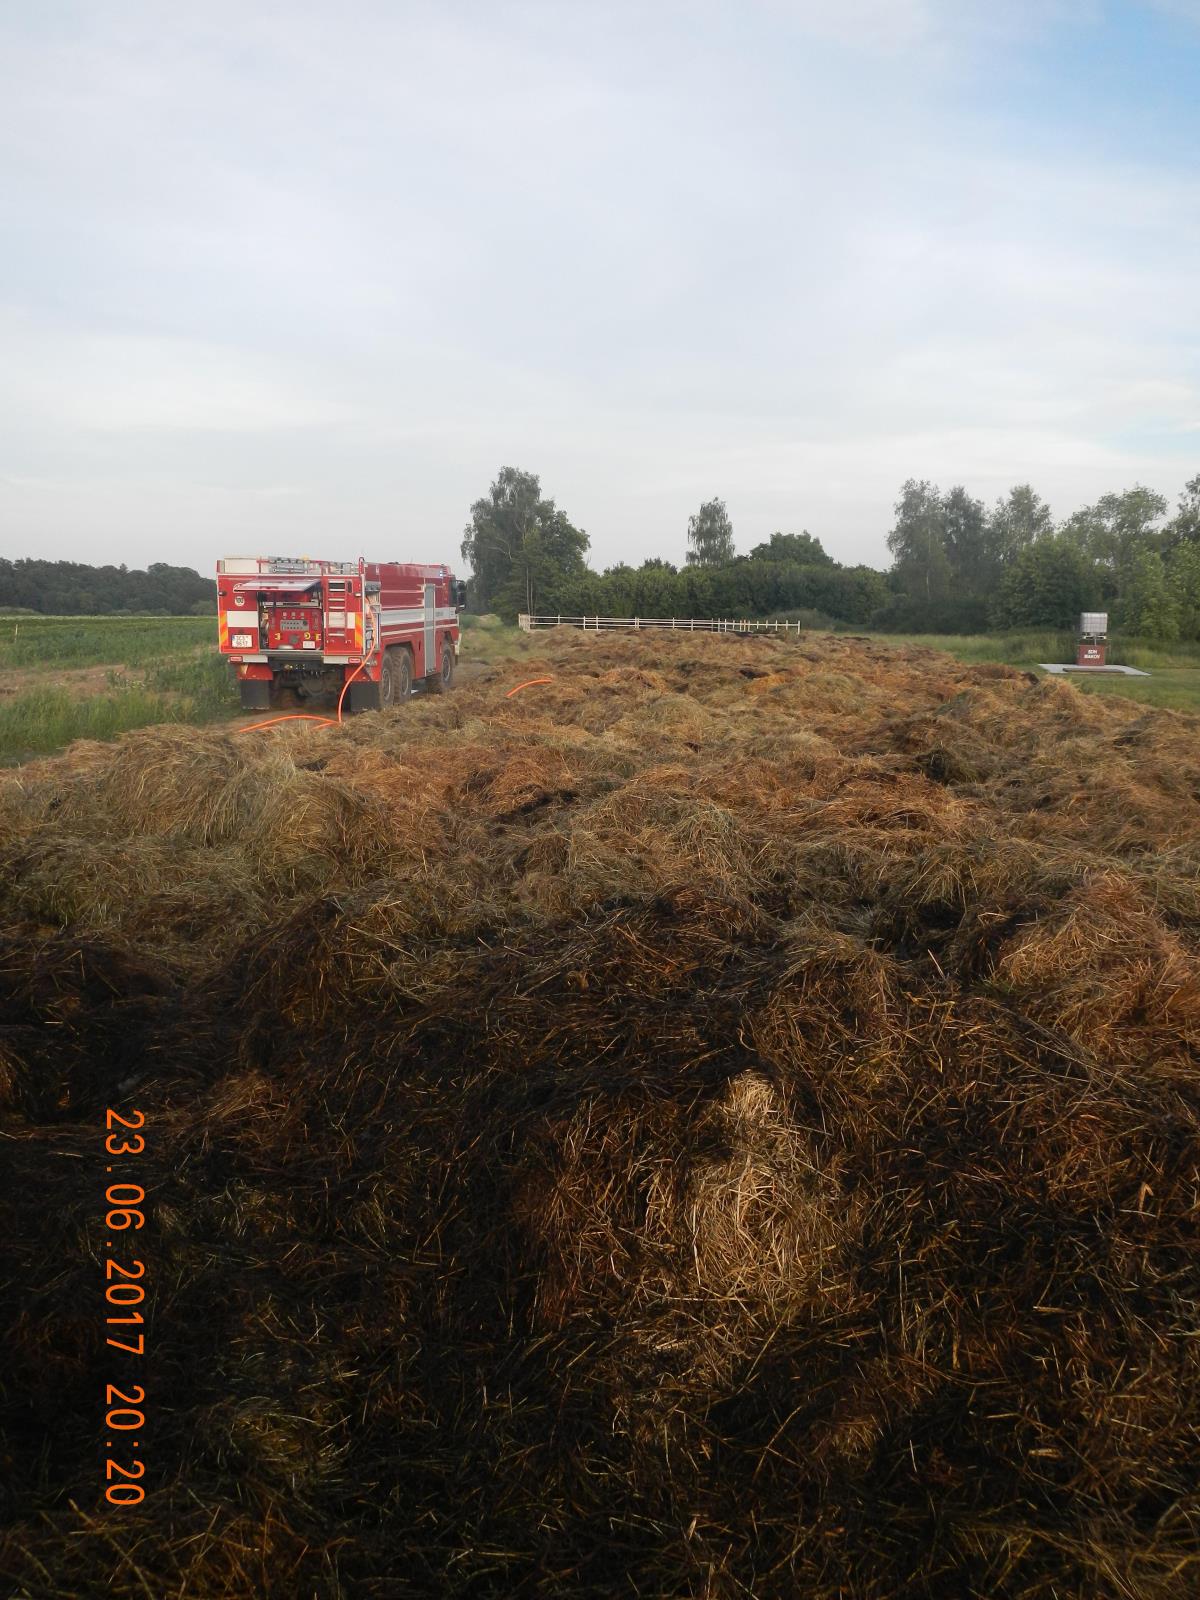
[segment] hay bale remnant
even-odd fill
[[[5,1176],[4,1591],[31,1597],[597,1597],[1158,1600],[1200,1592],[1200,721],[937,655],[845,639],[587,638],[563,632],[520,672],[554,681],[509,701],[499,670],[446,697],[330,728],[240,740],[221,730],[146,729],[0,778],[0,1086]],[[131,1100],[146,1110],[150,1345],[146,1505],[98,1511],[102,1108]]]

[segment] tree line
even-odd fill
[[[1173,517],[1163,496],[1140,485],[1120,493],[1109,493],[1056,525],[1049,508],[1029,485],[1018,486],[989,510],[959,485],[945,494],[927,481],[909,480],[902,488],[888,545],[895,561],[888,580],[894,594],[877,625],[938,631],[972,631],[984,627],[1072,626],[1082,610],[1108,611],[1111,626],[1130,634],[1166,641],[1200,638],[1200,474],[1188,481]]]
[[[773,617],[803,611],[865,625],[890,597],[885,575],[867,566],[842,567],[807,533],[777,534],[742,557],[734,553],[732,527],[722,500],[707,501],[689,522],[687,562],[682,569],[660,557],[649,557],[637,566],[622,562],[596,573],[585,564],[590,540],[541,489],[538,475],[505,467],[486,496],[475,502],[463,537],[461,554],[473,573],[468,590],[472,610],[496,612],[511,620],[520,612],[572,615]]]
[[[1031,485],[1019,485],[989,508],[958,485],[946,492],[926,480],[908,480],[901,490],[887,543],[894,562],[887,574],[865,565],[843,566],[810,533],[777,533],[742,556],[735,553],[732,523],[722,499],[706,501],[688,523],[686,564],[681,568],[657,556],[595,572],[586,565],[589,537],[546,495],[536,474],[506,467],[470,512],[461,551],[472,572],[469,591],[472,608],[514,618],[521,611],[564,615],[731,616],[757,617],[808,614],[885,631],[976,632],[993,628],[1073,627],[1083,610],[1108,610],[1112,628],[1163,641],[1200,638],[1200,474],[1188,482],[1173,517],[1163,496],[1141,486],[1104,496],[1059,524]]]
[[[95,566],[74,562],[0,558],[0,608],[56,615],[114,615],[136,613],[180,615],[209,615],[217,609],[215,580],[203,577],[192,569],[154,562],[145,570],[131,570],[124,566]]]
[[[521,611],[578,615],[781,617],[798,615],[891,631],[976,632],[987,628],[1072,627],[1082,610],[1107,610],[1113,629],[1163,641],[1200,639],[1200,473],[1188,482],[1172,515],[1164,497],[1142,486],[1106,495],[1057,524],[1046,503],[1029,484],[1017,486],[989,508],[958,485],[945,492],[928,481],[911,479],[901,489],[887,542],[894,562],[889,572],[837,562],[809,532],[777,532],[742,556],[735,552],[733,525],[722,499],[707,500],[689,520],[684,566],[651,555],[636,566],[622,562],[597,573],[587,565],[589,538],[542,489],[537,474],[506,466],[471,511],[460,548],[472,574],[468,591],[472,609],[514,618]],[[189,568],[157,562],[142,570],[62,561],[0,558],[0,607],[52,614],[106,615],[127,613],[210,614],[216,609],[216,583]]]

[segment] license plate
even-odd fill
[[[252,647],[254,641],[252,634],[242,633],[238,633],[231,636],[231,644],[233,648],[248,649]]]

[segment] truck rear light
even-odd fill
[[[239,633],[231,635],[230,642],[232,648],[239,649],[249,649],[253,647],[253,636],[247,633]]]

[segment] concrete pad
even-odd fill
[[[1111,674],[1133,676],[1151,676],[1148,671],[1120,665],[1088,666],[1079,666],[1075,664],[1057,663],[1037,663],[1043,670],[1051,674],[1078,673],[1082,675],[1098,675]]]

